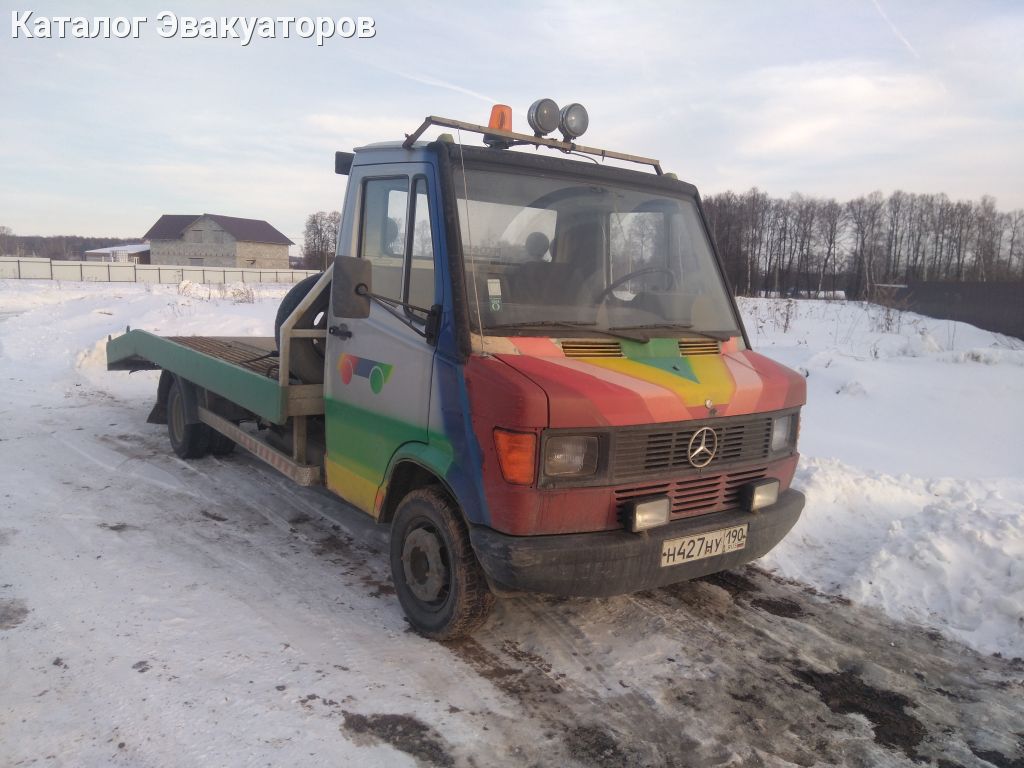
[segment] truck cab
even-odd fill
[[[537,137],[428,117],[427,122],[488,133],[492,147],[468,146],[447,135],[430,142],[397,142],[372,145],[336,156],[336,170],[349,176],[335,259],[331,269],[289,302],[284,330],[307,328],[289,342],[308,362],[291,368],[287,384],[322,387],[322,422],[294,439],[323,434],[320,448],[301,452],[305,460],[322,464],[322,482],[344,500],[391,528],[391,567],[398,597],[412,626],[430,638],[467,635],[485,619],[496,595],[526,591],[568,596],[607,596],[653,588],[742,565],[766,553],[786,535],[801,514],[804,496],[790,486],[796,468],[800,409],[807,396],[803,377],[752,350],[712,241],[696,187],[665,174],[650,160],[654,172],[507,148],[517,142],[545,146]],[[566,153],[580,148],[568,141],[542,140]],[[214,391],[211,402],[233,399],[230,391]],[[323,380],[310,381],[310,354]],[[198,415],[213,430],[225,423]],[[235,404],[233,424],[247,420]],[[199,400],[210,387],[196,384]]]

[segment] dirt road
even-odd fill
[[[2,434],[0,502],[0,738],[8,765],[41,763],[155,765],[360,764],[597,766],[846,765],[1024,766],[1024,663],[978,655],[924,629],[895,624],[878,614],[779,580],[753,568],[653,592],[605,600],[565,600],[531,596],[500,601],[492,621],[472,640],[444,645],[424,641],[406,627],[385,565],[387,534],[326,494],[296,487],[244,454],[185,463],[170,455],[162,428],[144,425],[145,408],[82,388],[53,406],[38,405],[37,430]]]

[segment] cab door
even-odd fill
[[[325,374],[326,477],[328,488],[376,518],[379,512],[378,493],[395,450],[410,442],[428,443],[430,404],[435,348],[425,340],[426,313],[409,305],[426,310],[436,303],[434,211],[436,198],[433,168],[429,164],[403,163],[352,169],[348,195],[358,194],[356,205],[349,205],[339,238],[338,259],[355,256],[371,263],[372,293],[382,298],[371,300],[369,316],[364,319],[338,318],[332,308],[329,324],[335,328],[327,342],[329,366]]]

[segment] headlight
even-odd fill
[[[789,414],[774,419],[772,426],[771,451],[776,452],[782,451],[791,447],[795,441],[796,431],[795,425],[798,414]]]
[[[544,473],[550,477],[579,476],[593,475],[596,471],[598,463],[599,443],[597,436],[556,436],[548,439],[546,443],[544,463]]]

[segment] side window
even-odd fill
[[[402,299],[404,263],[408,209],[408,177],[386,178],[365,181],[361,229],[360,256],[371,262],[372,270],[373,292],[398,301]]]
[[[419,176],[414,182],[412,246],[411,258],[409,262],[408,295],[408,303],[428,309],[435,301],[434,258],[432,232],[426,180]]]

